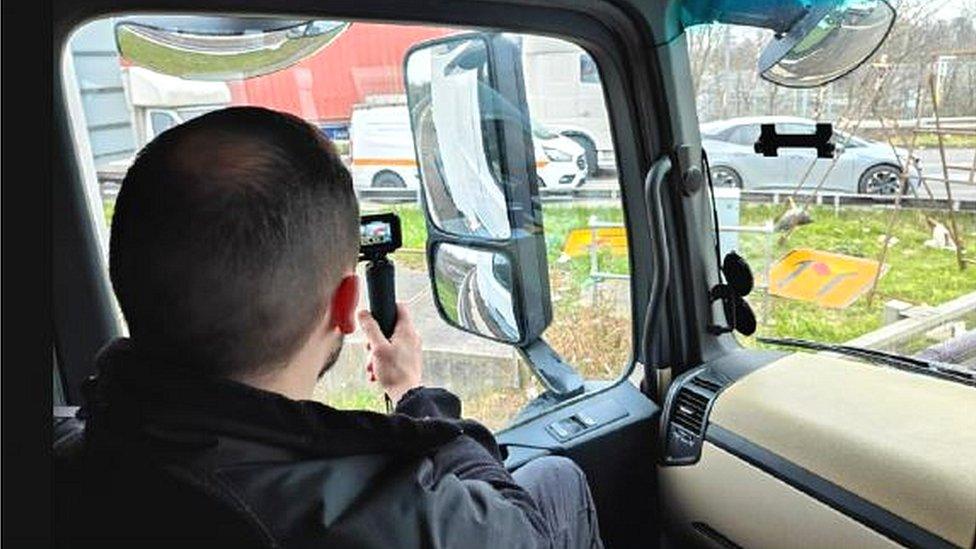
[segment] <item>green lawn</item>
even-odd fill
[[[898,241],[889,251],[887,272],[880,282],[877,295],[869,307],[865,296],[844,310],[823,309],[814,304],[773,297],[768,322],[760,327],[760,335],[799,337],[831,342],[843,342],[880,327],[884,302],[892,298],[917,304],[936,305],[976,290],[976,265],[960,273],[952,252],[924,247],[921,243],[931,237],[925,217],[935,217],[947,223],[945,213],[902,210],[899,214],[894,234]],[[877,259],[889,214],[888,210],[848,207],[835,214],[831,206],[813,206],[810,211],[815,222],[798,228],[787,242],[779,243],[779,234],[774,237],[773,260],[779,259],[793,248],[806,247],[860,257]],[[545,204],[544,210],[547,250],[554,293],[563,297],[554,304],[557,313],[571,314],[570,309],[578,308],[580,293],[589,286],[589,259],[583,256],[561,264],[557,261],[569,229],[586,226],[591,214],[603,221],[622,221],[622,210],[616,207],[600,206],[579,207],[567,204]],[[426,233],[422,214],[415,205],[402,205],[392,209],[399,213],[403,222],[405,244],[422,246]],[[744,225],[760,225],[780,214],[783,205],[742,204],[740,223]],[[765,244],[762,235],[740,235],[740,251],[750,262],[758,276],[763,267]],[[956,218],[965,241],[976,242],[976,214],[960,213]],[[601,270],[622,273],[628,272],[627,258],[602,253],[600,257]],[[758,314],[762,305],[762,296],[756,293],[750,298]]]
[[[954,252],[924,247],[923,242],[931,236],[926,220],[927,215],[948,223],[943,213],[904,210],[899,213],[893,234],[897,241],[889,250],[887,259],[888,271],[881,279],[873,303],[869,306],[865,295],[846,309],[836,310],[821,308],[814,304],[772,297],[772,313],[767,325],[760,327],[759,333],[765,335],[798,337],[830,342],[844,342],[881,327],[884,301],[896,299],[916,304],[937,305],[976,290],[976,266],[971,265],[964,272],[958,269]],[[778,236],[774,239],[773,259],[778,259],[791,249],[805,247],[878,260],[890,211],[864,208],[846,208],[835,214],[832,207],[811,207],[812,223],[798,228],[786,243],[780,243]],[[740,250],[758,272],[762,267],[765,243],[762,236],[740,235]],[[758,225],[782,211],[783,206],[765,205],[743,205],[741,223],[747,225]],[[971,249],[976,233],[976,214],[958,214],[959,229]],[[754,296],[751,300],[757,311],[761,305],[761,296]]]
[[[976,135],[950,134],[942,134],[943,146],[947,148],[966,148],[971,149],[976,147]],[[939,148],[939,135],[929,132],[927,133],[919,133],[915,139],[915,149]],[[883,142],[887,142],[891,134],[890,130],[876,129],[878,130],[864,130],[858,133],[858,136]],[[913,135],[907,131],[903,131],[894,135],[892,139],[896,146],[908,148],[912,141]]]

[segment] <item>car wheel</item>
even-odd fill
[[[574,141],[584,149],[584,154],[587,164],[587,176],[591,177],[596,175],[598,171],[598,156],[596,147],[592,140],[584,135],[576,134],[569,134],[565,136],[568,137]]]
[[[372,187],[377,188],[405,188],[406,185],[403,179],[397,174],[391,171],[382,171],[375,175],[372,181]]]
[[[858,190],[860,194],[893,195],[898,193],[901,183],[899,179],[901,171],[899,167],[888,164],[879,164],[871,167],[864,172],[859,179]]]
[[[710,168],[713,185],[716,187],[736,188],[743,189],[743,182],[741,177],[735,169],[727,166],[714,166]]]
[[[540,189],[547,187],[543,178],[537,176],[537,187]]]

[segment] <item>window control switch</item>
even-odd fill
[[[596,403],[576,412],[570,416],[562,418],[548,425],[546,429],[552,436],[561,442],[566,441],[626,416],[627,412],[617,402],[610,401]]]

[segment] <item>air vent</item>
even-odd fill
[[[665,463],[669,465],[684,465],[696,463],[700,457],[709,408],[718,395],[727,385],[728,381],[723,376],[714,374],[705,368],[688,373],[671,385],[667,399],[669,406],[662,419],[665,424],[661,432]]]
[[[692,378],[691,383],[707,390],[714,393],[718,393],[718,392],[722,387],[721,385],[711,380],[706,378],[701,374]]]
[[[672,419],[676,424],[681,426],[697,435],[701,433],[704,422],[705,412],[709,402],[708,398],[697,393],[683,386],[678,393],[674,403]]]

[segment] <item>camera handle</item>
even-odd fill
[[[395,287],[395,276],[393,263],[384,256],[369,259],[365,271],[369,304],[371,313],[379,325],[383,334],[389,339],[392,335],[396,326],[397,318]]]

